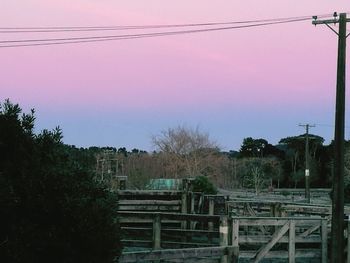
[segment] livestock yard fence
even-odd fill
[[[248,199],[218,195],[206,195],[185,190],[181,191],[164,191],[144,190],[140,191],[122,190],[118,192],[119,200],[119,221],[121,229],[124,251],[118,262],[220,262],[224,263],[243,262],[327,262],[331,209],[329,205],[298,203],[287,201],[282,202],[271,200]],[[347,228],[346,236],[350,236],[350,227]],[[350,209],[346,206],[345,212],[350,215]],[[349,254],[346,262],[350,262]],[[350,243],[348,238],[348,248]]]

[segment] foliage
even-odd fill
[[[217,192],[217,190],[215,186],[209,181],[208,177],[204,176],[197,176],[193,182],[192,184],[193,186],[193,191],[196,192],[202,192],[205,194],[216,194]]]
[[[301,135],[283,138],[279,141],[280,147],[284,148],[285,154],[284,165],[283,165],[285,172],[289,178],[289,183],[294,184],[294,188],[300,182],[304,179],[305,163],[305,143],[306,133]],[[325,186],[325,183],[328,181],[325,177],[329,176],[329,172],[325,165],[330,155],[326,156],[325,148],[323,145],[324,139],[317,135],[309,134],[309,154],[310,176],[311,183],[320,186]]]
[[[248,157],[262,157],[264,153],[264,151],[268,143],[266,140],[262,139],[254,139],[250,137],[246,138],[244,138],[240,151],[241,156]]]
[[[28,262],[92,263],[99,262],[112,262],[120,253],[121,247],[118,234],[118,225],[116,221],[116,199],[107,191],[94,183],[89,166],[85,166],[83,160],[87,163],[91,163],[91,157],[78,154],[79,150],[74,147],[62,145],[62,131],[58,128],[52,131],[45,130],[36,136],[33,131],[35,118],[33,109],[30,114],[21,114],[21,108],[7,100],[1,105],[0,112],[0,219],[0,251],[2,262],[11,262],[15,263]]]
[[[270,156],[283,157],[283,152],[274,146],[270,144],[269,144],[267,140],[261,138],[259,139],[253,139],[252,137],[248,137],[244,139],[239,152],[241,158],[242,157],[268,157]]]

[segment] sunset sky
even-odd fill
[[[310,132],[324,137],[328,144],[333,136],[337,51],[337,36],[325,26],[312,26],[311,16],[341,12],[350,12],[350,0],[310,0],[306,1],[276,0],[219,1],[207,0],[175,1],[153,0],[73,0],[1,0],[0,17],[1,27],[93,26],[172,24],[222,22],[304,16],[310,16],[309,21],[278,25],[163,37],[66,45],[12,48],[0,48],[0,97],[2,101],[6,98],[21,105],[25,111],[35,107],[37,118],[37,131],[46,128],[51,129],[58,125],[63,129],[65,143],[80,146],[110,146],[153,150],[151,135],[158,134],[161,130],[179,125],[198,127],[209,134],[225,150],[238,149],[244,137],[264,138],[275,145],[280,138],[297,135],[304,132],[299,123],[317,124]],[[118,34],[127,32],[84,33],[0,34],[0,40],[110,34]],[[347,102],[346,125],[350,125],[349,107]],[[347,86],[349,87],[349,67],[347,67]],[[346,138],[350,139],[350,127],[346,132]]]

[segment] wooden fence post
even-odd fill
[[[189,195],[190,193],[190,212],[191,214],[195,214],[195,196],[194,192],[190,192]],[[191,230],[195,229],[196,222],[195,221],[191,221],[190,224],[190,229],[193,229]]]
[[[321,262],[323,263],[327,263],[328,259],[327,248],[328,250],[328,234],[327,223],[327,219],[323,218],[322,220],[321,218],[321,243],[322,241]],[[349,259],[348,257],[348,262],[350,262]]]
[[[203,213],[204,199],[204,193],[202,192],[199,198],[198,204],[198,208],[197,213],[199,214]]]
[[[230,197],[228,194],[225,198],[225,211],[226,215],[230,216],[229,215],[229,205]]]
[[[281,217],[281,203],[273,203],[272,205],[271,203],[270,209],[270,213],[271,217]]]
[[[155,249],[156,250],[161,248],[161,218],[159,213],[156,213],[155,217],[153,219],[153,249]]]
[[[220,246],[227,247],[228,245],[228,217],[226,216],[221,216],[220,219],[220,225],[219,229],[220,233]],[[227,263],[227,256],[226,254],[222,256],[220,262],[223,263]]]
[[[233,252],[231,260],[232,260],[232,263],[238,263],[239,257],[239,220],[237,219],[233,219],[232,222],[232,242]]]
[[[183,214],[187,214],[187,191],[183,191],[181,197],[181,213]],[[187,227],[187,223],[185,219],[183,222],[182,220],[181,227],[182,229],[186,229]]]
[[[289,248],[288,253],[289,251],[289,263],[295,263],[295,222],[294,220],[290,220],[289,225]]]
[[[194,192],[189,192],[190,198],[191,198],[190,201],[190,212],[191,214],[195,214],[195,196]]]
[[[348,216],[347,232],[347,263],[349,263],[350,261],[350,216]]]
[[[209,197],[209,215],[214,215],[214,208],[215,204],[214,199],[213,197]],[[213,222],[208,222],[208,229],[209,231],[213,231]]]
[[[275,208],[276,204],[274,203],[273,202],[270,206],[270,216],[272,217],[276,217],[275,212]]]
[[[117,184],[118,190],[126,190],[126,186],[127,176],[117,176]]]

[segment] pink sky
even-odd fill
[[[94,145],[126,146],[150,149],[150,135],[170,126],[181,124],[200,127],[211,134],[225,149],[237,149],[245,136],[263,137],[275,144],[281,138],[303,132],[296,124],[303,122],[333,124],[337,42],[336,35],[324,26],[313,27],[310,20],[291,24],[169,37],[59,46],[0,49],[1,63],[0,93],[2,99],[7,98],[19,103],[25,109],[36,107],[38,114],[38,129],[49,128],[59,125],[63,128],[66,143],[85,146]],[[324,14],[337,12],[350,12],[350,1],[311,0],[302,2],[273,0],[267,1],[162,1],[62,0],[58,1],[30,0],[23,1],[2,0],[0,7],[1,27],[22,26],[77,26],[168,24],[233,21]],[[333,129],[319,126],[313,131],[328,140],[332,138]],[[1,33],[0,38],[4,40],[12,37]],[[23,37],[36,37],[39,35],[29,35]]]

